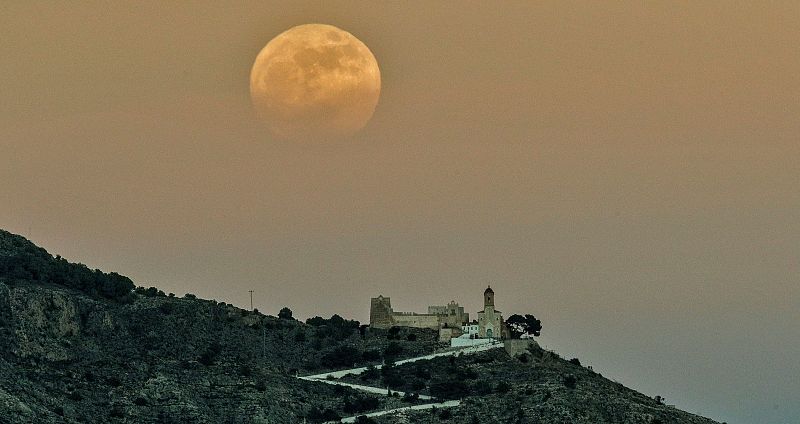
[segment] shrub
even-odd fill
[[[373,350],[365,350],[362,354],[362,359],[365,361],[375,361],[380,359],[381,357],[381,353],[377,350],[371,349]]]
[[[164,302],[166,303],[162,303],[159,307],[159,310],[162,314],[167,315],[171,315],[175,310],[175,304],[170,302]]]
[[[327,324],[327,320],[321,317],[317,316],[316,316],[312,318],[308,318],[306,321],[306,324],[316,327],[318,327],[323,326]]]
[[[570,374],[564,377],[564,383],[565,387],[572,389],[575,389],[577,384],[577,379],[574,375]]]
[[[414,369],[414,376],[418,377],[425,380],[429,380],[431,378],[431,374],[430,370],[427,366],[420,363],[416,363]]]
[[[399,338],[399,334],[402,328],[394,326],[388,330],[387,337],[388,340],[395,340]]]
[[[403,401],[408,402],[415,402],[420,399],[419,398],[419,394],[415,393],[406,392],[402,398]]]
[[[388,361],[392,361],[398,357],[404,351],[403,346],[396,342],[390,342],[385,349],[383,354],[384,358]]]
[[[403,387],[405,383],[405,380],[396,367],[392,363],[388,363],[382,367],[380,371],[382,376],[382,381],[383,385],[394,389],[398,389]]]
[[[573,358],[569,360],[570,363],[574,365],[581,366],[581,363],[579,359],[577,358]]]
[[[504,381],[500,381],[495,388],[495,391],[500,394],[504,394],[509,392],[511,388],[509,384]]]
[[[190,293],[186,293],[184,296],[185,299],[197,299],[196,295]]]
[[[410,381],[409,385],[411,389],[415,391],[419,391],[423,390],[426,386],[426,382],[418,378],[414,378]]]
[[[351,336],[355,331],[359,329],[359,322],[352,320],[346,320],[335,313],[330,319],[325,319],[318,316],[306,320],[307,324],[317,328],[317,337],[330,337],[339,340],[345,339]]]
[[[379,378],[381,374],[379,370],[375,367],[371,365],[370,364],[360,376],[360,379],[363,381],[375,380],[375,379]]]
[[[124,416],[124,410],[122,406],[118,404],[114,404],[116,405],[112,406],[111,410],[108,415],[112,418],[123,418]]]
[[[321,360],[322,366],[332,367],[351,366],[356,363],[361,357],[361,352],[354,347],[345,345],[346,346],[339,346],[330,351],[323,354]]]
[[[376,397],[361,396],[353,397],[345,396],[343,403],[343,411],[347,413],[358,413],[376,409],[380,406],[380,402]]]
[[[439,418],[445,420],[450,419],[452,416],[452,412],[448,409],[442,409],[440,413],[439,414]]]
[[[142,287],[137,287],[136,292],[143,295],[147,297],[166,297],[166,294],[162,291],[154,287],[150,287],[146,289],[140,288]]]
[[[330,421],[339,421],[342,417],[334,411],[330,409],[321,410],[317,407],[313,406],[307,414],[307,418],[312,422],[319,423]]]
[[[141,397],[137,397],[134,401],[133,403],[138,406],[144,406],[148,405],[148,401],[145,398]]]
[[[378,422],[371,418],[364,415],[360,415],[362,416],[358,416],[354,422],[356,423],[354,424],[378,424]]]
[[[239,375],[244,377],[248,377],[252,375],[252,370],[250,366],[246,364],[243,364],[239,367],[238,371]]]
[[[210,366],[215,364],[216,360],[221,352],[222,346],[218,342],[214,341],[208,347],[200,356],[198,359],[198,362],[206,366]]]
[[[410,342],[413,342],[417,340],[417,335],[412,333],[411,333],[407,335],[406,340]]]
[[[465,381],[459,380],[449,376],[443,379],[435,379],[431,382],[430,389],[431,396],[441,399],[459,399],[469,395],[469,387]]]

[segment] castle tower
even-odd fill
[[[494,307],[494,293],[490,286],[487,286],[486,290],[484,292],[484,308],[491,306],[493,309]]]
[[[392,320],[393,310],[391,306],[390,298],[380,295],[376,298],[371,298],[370,319],[370,327],[375,328],[390,328],[393,324],[393,318]]]

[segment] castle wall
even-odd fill
[[[440,305],[428,306],[428,314],[439,316],[439,321],[441,325],[445,325],[448,327],[460,328],[465,323],[469,322],[469,314],[465,312],[463,307],[458,305],[455,301],[451,301],[448,305]]]
[[[371,299],[370,318],[370,328],[388,329],[395,326],[438,329],[443,328],[454,329],[453,333],[461,333],[462,326],[469,323],[469,313],[465,312],[463,307],[452,301],[445,305],[437,305],[429,306],[427,315],[408,312],[394,312],[391,306],[390,298],[381,296]],[[482,336],[486,335],[486,328],[491,329],[491,337],[500,338],[500,326],[502,322],[502,318],[499,313],[494,314],[493,306],[489,306],[485,311],[479,313],[479,317]],[[491,302],[491,297],[485,297],[485,301]],[[493,295],[487,290],[486,294]],[[489,316],[482,316],[488,312]],[[458,337],[456,335],[444,337]]]
[[[435,315],[401,314],[395,313],[391,317],[395,326],[402,326],[420,328],[426,328],[439,329],[439,317]]]
[[[447,316],[439,316],[439,321],[442,325],[446,325],[447,327],[456,328],[460,329],[464,322],[463,317],[454,315],[449,315]]]

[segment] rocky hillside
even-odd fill
[[[127,277],[95,270],[53,256],[21,237],[0,230],[0,423],[76,423],[93,422],[152,423],[286,423],[317,422],[416,403],[416,399],[369,395],[347,388],[296,379],[294,375],[377,363],[431,352],[439,346],[432,331],[401,329],[378,332],[337,316],[300,322],[283,313],[280,318],[243,310],[223,303],[186,296],[167,295],[155,288],[137,288]],[[390,385],[442,397],[464,397],[463,406],[447,410],[375,418],[372,422],[533,423],[708,423],[712,421],[673,409],[541,349],[532,348],[518,352],[494,351],[480,356],[422,362],[390,368],[383,376],[370,374],[368,384],[384,385],[382,378],[393,379]]]

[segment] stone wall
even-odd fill
[[[516,357],[521,354],[529,352],[529,348],[533,348],[538,349],[539,347],[538,343],[532,339],[511,339],[504,341],[504,347],[507,353],[512,357]]]
[[[439,318],[435,315],[399,314],[391,315],[394,326],[403,326],[419,328],[426,328],[439,329]]]
[[[454,338],[458,337],[462,335],[462,331],[460,329],[451,327],[444,327],[439,329],[439,341],[443,342],[447,342]]]

